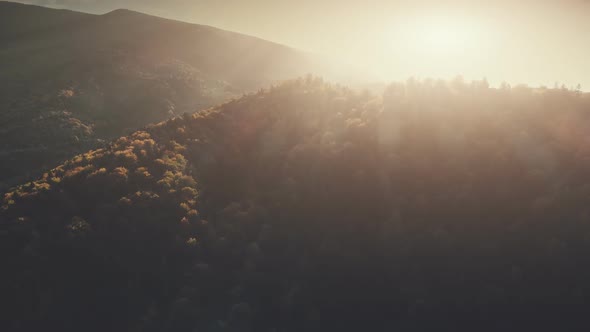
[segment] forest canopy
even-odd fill
[[[355,91],[308,76],[253,93],[207,110],[174,118],[112,141],[104,147],[76,156],[33,181],[6,192],[0,207],[0,238],[3,269],[0,280],[6,331],[47,329],[67,331],[285,331],[426,329],[477,324],[479,330],[496,330],[505,326],[574,328],[585,316],[579,309],[590,295],[587,253],[590,248],[590,148],[590,95],[574,90],[501,86],[493,89],[485,82],[414,80],[389,85],[382,94]]]
[[[102,147],[114,138],[131,133],[141,127],[189,112],[210,107],[248,91],[253,91],[272,82],[298,76],[314,70],[306,54],[288,47],[249,36],[201,25],[165,19],[128,10],[119,10],[99,15],[0,1],[0,187],[0,191],[36,177],[58,164],[88,150]],[[233,56],[247,52],[248,56]]]

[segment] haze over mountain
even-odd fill
[[[470,80],[486,77],[492,86],[498,86],[504,81],[514,84],[554,86],[555,81],[573,88],[578,84],[590,90],[590,46],[587,35],[590,30],[590,1],[584,0],[443,0],[301,0],[297,1],[277,0],[166,0],[19,0],[19,1],[97,13],[102,13],[122,7],[189,22],[203,23],[279,42],[356,65],[386,81],[402,81],[410,77],[451,79],[460,74]]]
[[[537,90],[523,87],[492,89],[484,82],[410,82],[390,85],[382,96],[360,93],[310,77],[288,82],[198,113],[175,118],[115,140],[105,147],[76,156],[36,180],[9,191],[0,204],[0,289],[4,318],[0,323],[2,331],[363,331],[494,331],[505,330],[527,331],[578,330],[587,323],[590,235],[590,171],[590,151],[588,143],[590,95],[568,90]]]
[[[29,0],[46,6],[83,9],[91,14],[0,1],[0,331],[121,332],[203,332],[576,331],[590,331],[590,95],[573,81],[590,77],[586,36],[588,1],[366,0],[335,1],[231,0]],[[328,64],[314,55],[244,34],[147,15],[120,7],[170,13],[164,16],[211,23],[218,20],[279,42],[304,41],[333,50]],[[349,85],[342,78],[363,82],[370,73],[337,64],[354,58],[388,78],[393,70],[417,76],[398,82]],[[522,80],[532,86],[505,83]],[[451,75],[453,79],[420,78]]]
[[[207,26],[183,23],[151,16],[127,10],[116,10],[103,15],[95,15],[6,2],[0,2],[0,122],[0,155],[3,161],[0,166],[0,184],[13,183],[16,178],[25,178],[31,172],[53,165],[59,161],[144,125],[186,112],[191,112],[280,80],[305,74],[316,69],[314,59],[306,54],[284,46],[259,39]]]

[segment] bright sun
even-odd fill
[[[405,28],[405,33],[409,34],[410,38],[414,39],[411,43],[417,52],[428,54],[433,56],[462,54],[467,50],[471,50],[478,47],[482,41],[483,35],[481,28],[474,24],[455,19],[430,17],[422,20],[417,20]]]
[[[465,39],[461,30],[451,26],[426,26],[418,33],[419,42],[422,42],[424,47],[430,48],[431,51],[438,51],[461,46],[461,42]]]
[[[489,57],[489,50],[493,41],[491,31],[483,22],[472,20],[468,18],[446,15],[422,15],[409,18],[405,21],[394,22],[387,37],[393,57],[391,67],[397,66],[401,63],[406,63],[408,67],[419,68],[413,71],[418,75],[441,77],[447,77],[470,72],[471,68],[481,68]]]

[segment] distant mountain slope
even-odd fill
[[[301,75],[314,70],[309,58],[304,54],[284,46],[259,39],[210,27],[164,19],[126,10],[117,10],[104,15],[93,15],[0,1],[0,156],[3,161],[0,166],[0,185],[44,168],[76,153],[100,144],[100,140],[115,137],[151,122],[159,121],[175,114],[194,111],[275,81]]]
[[[0,291],[6,331],[392,331],[496,331],[506,325],[517,331],[578,330],[587,321],[590,269],[587,262],[590,245],[590,151],[588,142],[590,95],[565,90],[491,89],[483,82],[411,82],[389,86],[382,98],[355,92],[314,79],[300,79],[191,115],[184,115],[120,138],[103,148],[84,153],[8,193],[0,205]]]
[[[66,10],[54,10],[39,6],[25,5],[18,3],[0,1],[0,15],[2,19],[0,22],[0,37],[3,42],[14,40],[21,38],[35,38],[67,26],[76,24],[94,15]]]

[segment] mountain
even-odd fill
[[[6,193],[0,211],[1,298],[5,331],[311,331],[472,330],[495,331],[507,325],[512,330],[576,330],[585,323],[590,271],[586,263],[589,249],[590,152],[588,145],[590,95],[568,90],[531,89],[524,87],[493,89],[482,83],[415,81],[390,85],[382,96],[357,92],[312,78],[291,81],[191,115],[185,114],[118,139],[101,148],[77,156],[34,180]]]
[[[192,112],[284,79],[303,75],[317,69],[311,56],[287,47],[256,38],[201,25],[191,24],[159,18],[127,10],[118,10],[102,15],[94,15],[0,1],[0,144],[0,188],[26,178],[76,154],[101,145],[104,141],[127,134],[144,125],[187,112]]]

